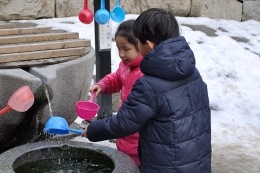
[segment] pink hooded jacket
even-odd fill
[[[102,89],[102,93],[105,94],[110,94],[119,92],[121,89],[121,102],[118,108],[118,110],[120,109],[122,104],[127,98],[133,86],[137,79],[138,79],[143,75],[141,71],[140,70],[140,63],[143,58],[140,54],[136,59],[129,64],[127,65],[123,63],[123,61],[120,62],[119,67],[116,72],[108,74],[97,83]],[[137,152],[138,145],[139,135],[140,134],[136,133],[126,137],[118,139],[116,139],[116,143],[118,150],[119,150],[129,155],[135,162],[138,166],[140,166],[140,162],[138,156],[138,150]]]

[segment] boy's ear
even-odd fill
[[[154,49],[155,45],[156,47],[155,43],[148,40],[146,40],[146,41],[148,45],[151,50]]]

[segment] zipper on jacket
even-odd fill
[[[126,84],[126,88],[125,86],[126,90],[128,96],[129,93],[128,90],[128,86],[130,73],[131,72],[130,69],[129,65],[127,65],[127,70],[128,74],[127,77],[126,81],[127,79]]]
[[[130,68],[128,64],[127,67],[127,72],[130,73]]]

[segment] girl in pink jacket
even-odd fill
[[[133,34],[133,30],[134,20],[128,20],[121,23],[118,28],[115,34],[115,39],[118,50],[119,55],[122,61],[120,62],[119,67],[116,72],[108,74],[97,83],[92,86],[90,90],[91,94],[95,90],[97,90],[96,94],[102,93],[103,94],[110,94],[119,92],[121,89],[121,102],[118,108],[118,111],[122,104],[127,98],[127,97],[131,91],[132,87],[138,78],[143,75],[140,70],[140,63],[143,57],[141,55],[138,48],[138,44],[136,39]],[[136,133],[129,136],[120,139],[116,139],[116,143],[118,150],[122,151],[131,157],[139,167],[140,163],[138,156],[138,150],[137,152],[138,145],[139,135],[140,134]]]

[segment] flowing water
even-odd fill
[[[51,118],[53,114],[52,111],[51,104],[50,97],[47,87],[45,87],[45,91],[47,99],[48,99],[48,103],[49,107],[50,116]]]
[[[111,160],[110,162],[106,161],[102,161],[95,158],[84,158],[62,157],[62,153],[60,158],[45,159],[31,162],[22,165],[15,169],[15,173],[112,173],[114,168],[113,162]],[[52,110],[51,105],[50,96],[47,87],[45,87],[45,92],[48,102],[50,117],[54,116]],[[49,152],[51,152],[50,150],[49,148]]]

